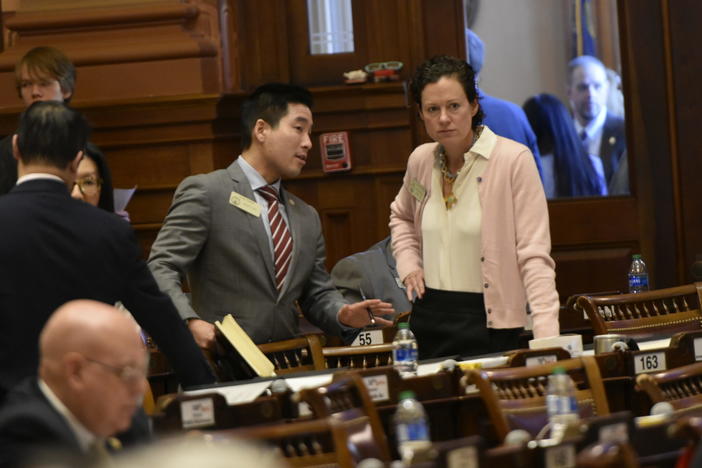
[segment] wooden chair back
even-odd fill
[[[322,348],[322,354],[324,358],[326,368],[332,369],[346,367],[353,369],[364,369],[392,365],[392,354],[393,346],[391,342],[382,344],[363,346],[350,346],[328,347]]]
[[[251,402],[233,405],[228,405],[224,396],[219,393],[214,392],[198,395],[172,394],[161,397],[157,404],[159,411],[152,417],[155,431],[160,433],[177,432],[184,430],[201,429],[213,430],[228,429],[244,426],[266,424],[282,421],[292,415],[286,414],[286,403],[280,400],[288,395],[262,396]],[[199,412],[201,416],[197,423],[197,418],[189,420],[183,417],[184,410],[190,413]],[[211,414],[211,419],[202,416]]]
[[[614,442],[599,442],[586,447],[577,455],[576,464],[576,468],[638,468],[640,465],[635,451],[628,443]]]
[[[538,365],[564,360],[571,359],[571,356],[569,352],[563,348],[559,347],[552,348],[532,349],[521,349],[504,352],[508,359],[506,367],[518,367]]]
[[[636,294],[626,294],[607,296],[582,296],[577,299],[577,304],[588,314],[596,335],[601,334],[614,333],[627,335],[637,339],[645,340],[663,336],[670,336],[677,332],[702,329],[702,312],[700,308],[700,297],[702,297],[702,282],[676,287],[649,291]]]
[[[311,334],[300,337],[281,341],[262,344],[258,345],[259,349],[274,363],[276,375],[281,375],[298,372],[324,369],[324,358],[322,354],[322,347],[319,335]]]
[[[609,414],[609,409],[598,366],[593,357],[583,357],[530,367],[473,370],[467,372],[467,380],[478,388],[498,437],[501,441],[512,429],[523,429],[535,436],[547,422],[547,416],[545,400],[549,376],[557,366],[564,368],[575,384],[580,417],[584,418]]]
[[[291,423],[252,427],[230,431],[224,433],[238,438],[261,441],[269,444],[285,459],[289,466],[296,467],[330,467],[351,468],[356,466],[362,459],[376,456],[373,451],[367,451],[367,446],[358,446],[357,441],[353,436],[358,431],[362,421],[339,421],[332,418],[323,418],[304,421],[296,421]],[[219,431],[211,435],[221,437],[223,432]]]
[[[660,402],[668,402],[677,410],[702,406],[702,362],[668,370],[663,372],[651,374],[642,374],[637,377],[637,386],[646,393],[654,404]]]
[[[342,374],[338,374],[330,384],[316,388],[300,390],[298,394],[300,401],[308,405],[312,414],[316,418],[330,418],[341,421],[355,421],[353,428],[353,436],[356,443],[359,447],[363,447],[365,453],[376,452],[372,456],[384,461],[390,461],[389,449],[386,437],[376,409],[360,376],[352,372]]]

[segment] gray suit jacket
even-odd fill
[[[411,311],[411,305],[406,297],[405,289],[402,288],[396,268],[396,263],[390,247],[390,236],[384,239],[367,250],[344,258],[335,265],[331,272],[332,279],[334,283],[348,301],[355,302],[362,300],[363,294],[368,299],[379,299],[391,303],[397,313]]]
[[[319,216],[314,209],[299,198],[281,189],[281,197],[286,209],[294,244],[290,270],[280,294],[274,284],[273,258],[261,216],[266,216],[265,210],[257,217],[230,203],[231,193],[236,192],[255,202],[253,191],[238,163],[234,162],[227,169],[188,177],[177,188],[170,210],[151,250],[149,265],[161,289],[171,297],[183,319],[198,318],[211,322],[231,313],[256,344],[287,339],[299,333],[295,302],[299,301],[302,310],[308,320],[329,334],[343,336],[347,341],[358,330],[342,326],[337,319],[337,312],[346,302],[333,285],[325,268],[325,247]],[[181,280],[187,275],[192,295],[192,303],[181,288]]]

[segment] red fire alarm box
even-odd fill
[[[325,133],[320,135],[320,143],[323,172],[327,173],[340,172],[351,170],[351,158],[350,147],[348,137],[348,132],[344,131],[343,132]]]

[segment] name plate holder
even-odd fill
[[[632,367],[634,376],[644,373],[650,373],[659,372],[667,370],[666,350],[662,349],[657,350],[637,351],[631,352]]]

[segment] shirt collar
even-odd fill
[[[33,180],[54,180],[65,184],[65,181],[59,177],[53,174],[45,173],[31,173],[23,176],[18,179],[16,183],[18,185],[25,182]]]
[[[265,179],[261,176],[259,172],[255,169],[240,155],[236,160],[244,173],[251,187],[254,192],[259,189],[267,185],[272,185],[278,192],[282,200],[282,195],[280,194],[281,180],[279,179],[272,184],[268,184]]]
[[[40,378],[38,381],[38,385],[41,391],[47,399],[52,407],[64,418],[72,430],[83,452],[88,452],[97,439],[97,437],[84,426],[78,420],[44,381]]]
[[[497,136],[486,125],[482,125],[475,131],[480,131],[480,134],[478,138],[468,151],[464,153],[464,161],[468,161],[472,154],[483,157],[485,159],[489,160],[497,140]],[[436,146],[435,157],[438,160],[443,148],[440,144]]]
[[[577,118],[574,118],[575,126],[577,132],[579,136],[584,129],[587,134],[588,138],[593,138],[596,133],[602,128],[606,119],[607,111],[606,107],[603,106],[599,114],[590,122],[585,126],[581,125]]]

